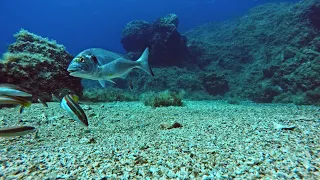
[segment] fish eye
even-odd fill
[[[81,62],[85,62],[84,58],[82,57],[80,57],[79,61]]]

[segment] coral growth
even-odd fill
[[[58,44],[54,41],[51,41],[46,38],[41,37],[22,29],[16,35],[15,33],[16,42],[12,44],[8,47],[8,52],[3,55],[3,59],[0,63],[0,83],[8,83],[15,84],[23,88],[27,89],[29,93],[33,94],[33,100],[35,101],[39,97],[45,101],[51,100],[51,94],[72,93],[80,95],[82,94],[82,88],[80,79],[69,76],[66,70],[69,62],[73,57],[65,50],[64,46]]]

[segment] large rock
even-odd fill
[[[130,57],[134,59],[138,58],[146,47],[150,46],[150,56],[149,61],[152,66],[167,66],[176,65],[180,66],[187,62],[186,54],[187,52],[186,42],[186,38],[180,34],[177,30],[178,25],[179,21],[178,17],[174,14],[170,14],[165,17],[158,19],[151,24],[144,21],[133,21],[128,23],[123,31],[122,36],[121,42],[123,45],[124,49],[128,52]]]
[[[15,33],[16,42],[10,45],[7,53],[4,54],[1,62],[0,60],[0,83],[8,83],[17,85],[28,90],[29,93],[33,94],[33,99],[34,101],[40,98],[47,101],[51,99],[51,94],[55,94],[57,96],[61,96],[67,93],[74,93],[78,95],[82,95],[82,88],[80,79],[69,76],[66,69],[73,56],[68,53],[63,46],[58,44],[54,41],[49,40],[36,35],[25,30],[21,30],[16,35]]]

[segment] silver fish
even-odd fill
[[[110,82],[115,83],[112,79],[117,78],[125,78],[130,71],[134,68],[139,68],[151,75],[154,76],[151,68],[148,62],[149,50],[147,47],[141,56],[137,61],[133,61],[126,58],[125,57],[113,52],[98,48],[92,48],[83,51],[80,53],[72,60],[67,69],[71,76],[94,80],[98,80],[101,86],[105,88],[105,80]]]
[[[0,131],[0,137],[7,137],[22,136],[33,132],[37,130],[33,127],[29,126],[14,126],[16,127],[1,128]]]
[[[67,112],[72,118],[80,123],[85,126],[88,126],[88,120],[86,115],[83,110],[79,105],[77,102],[78,101],[78,97],[74,95],[69,95],[71,94],[64,96],[61,101],[60,106],[61,104],[62,109],[66,110]]]

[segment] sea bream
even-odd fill
[[[129,59],[122,55],[113,52],[98,48],[92,48],[83,51],[80,53],[72,60],[67,69],[71,76],[94,80],[98,80],[101,86],[105,87],[105,80],[114,83],[112,79],[117,78],[125,78],[130,71],[134,68],[139,68],[151,75],[154,76],[153,72],[149,65],[148,60],[149,52],[149,48],[146,48],[139,59],[137,61],[133,61]]]

